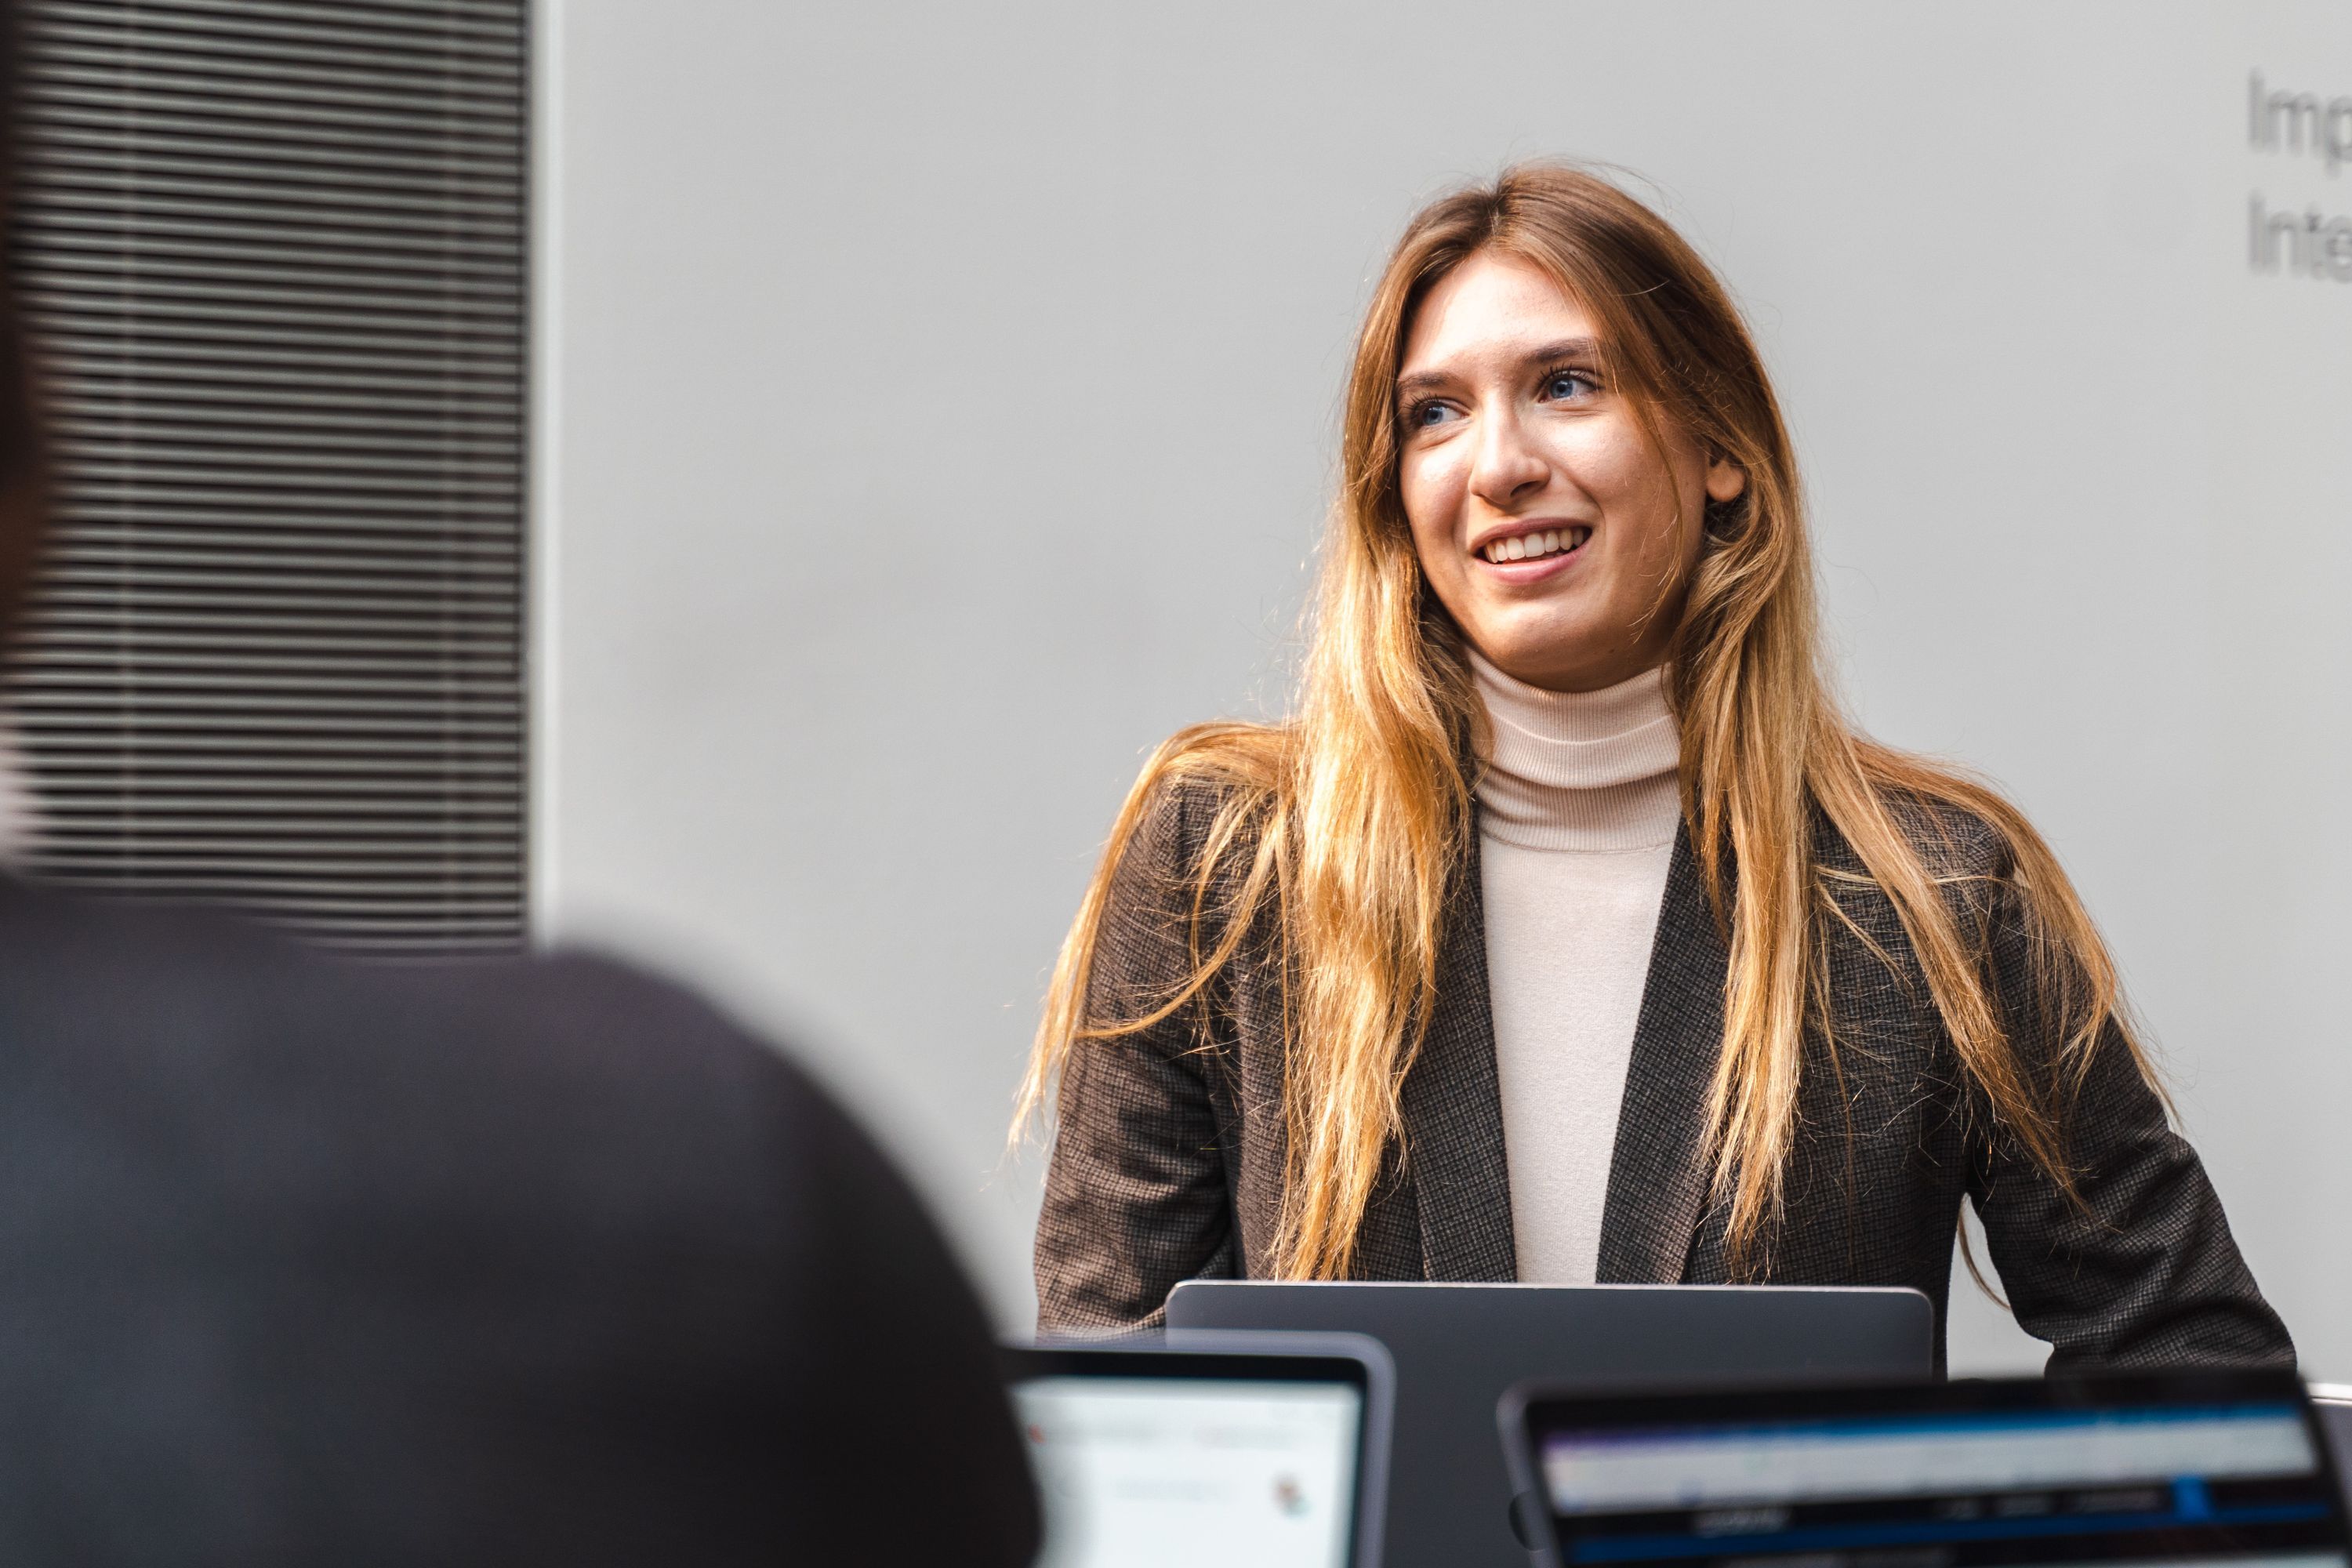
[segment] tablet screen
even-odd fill
[[[1350,1548],[1364,1395],[1361,1386],[1339,1383],[1182,1377],[1046,1375],[1015,1380],[1011,1386],[1046,1512],[1046,1546],[1039,1568],[1141,1568],[1208,1563],[1224,1568],[1345,1568]]]

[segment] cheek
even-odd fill
[[[1635,428],[1615,423],[1586,432],[1574,454],[1562,453],[1562,461],[1627,545],[1645,556],[1672,551],[1677,536],[1677,473],[1662,462]]]
[[[1450,560],[1466,482],[1458,464],[1449,461],[1445,452],[1408,454],[1400,462],[1399,495],[1425,569],[1439,561]]]
[[[1606,511],[1633,521],[1654,507],[1664,491],[1660,467],[1634,430],[1616,420],[1597,421],[1563,437],[1557,460]]]

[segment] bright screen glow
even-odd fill
[[[2110,1485],[2196,1474],[2209,1479],[2301,1475],[2318,1462],[2298,1411],[2284,1405],[2217,1410],[2039,1412],[2008,1415],[1850,1420],[1696,1430],[1559,1435],[1544,1447],[1545,1475],[1560,1512],[1894,1496],[1918,1492]]]
[[[2126,1405],[1899,1413],[1551,1430],[1541,1443],[1553,1527],[1570,1568],[2346,1568],[2343,1529],[2330,1475],[2296,1402],[2277,1400],[2224,1405]]]
[[[1210,1563],[1223,1568],[1346,1568],[1362,1399],[1360,1389],[1339,1384],[1204,1379],[1046,1377],[1016,1384],[1013,1391],[1047,1515],[1047,1542],[1037,1568],[1159,1568]]]

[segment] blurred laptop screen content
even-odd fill
[[[2302,1390],[2289,1373],[2252,1373],[2085,1381],[1958,1384],[1937,1387],[1528,1404],[1514,1435],[1518,1464],[1538,1468],[1559,1563],[1577,1564],[1736,1564],[1742,1568],[1954,1568],[1977,1564],[2230,1563],[2337,1568],[2347,1562],[2344,1516],[2335,1479]]]
[[[1039,1568],[1140,1568],[1196,1563],[1211,1552],[1221,1568],[1370,1568],[1380,1561],[1375,1540],[1387,1404],[1370,1357],[1172,1352],[1160,1349],[1073,1347],[1008,1351],[1009,1381],[1046,1511],[1046,1545]]]

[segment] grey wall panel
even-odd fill
[[[1984,768],[2047,830],[2111,936],[2252,1262],[2319,1369],[2352,1376],[2352,1257],[2337,1236],[2352,1178],[2338,1129],[2352,1089],[2341,982],[2352,857],[2334,823],[2352,778],[2350,442],[2352,284],[2250,264],[2247,204],[2352,213],[2352,178],[2248,140],[2248,73],[2329,100],[2352,93],[2352,13],[2330,0],[2218,0],[1913,7],[1817,0],[1781,4],[817,7],[716,0],[678,12],[617,0],[562,0],[556,232],[562,371],[554,391],[550,930],[632,944],[698,967],[761,1019],[800,1026],[949,1210],[1010,1321],[1026,1313],[1026,1237],[1038,1162],[1001,1164],[1003,1121],[1047,966],[1142,751],[1186,721],[1281,708],[1306,569],[1329,486],[1338,386],[1368,279],[1414,204],[1450,182],[1541,152],[1627,164],[1723,269],[1753,315],[1808,463],[1836,650],[1854,711],[1877,734]],[[1955,1343],[1963,1370],[2031,1357],[1988,1310]]]

